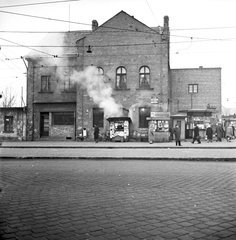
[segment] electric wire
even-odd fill
[[[38,5],[43,5],[48,4],[61,3],[77,1],[82,1],[80,0],[63,0],[59,1],[45,2],[32,3],[24,4],[12,5],[4,6],[0,6],[0,8],[4,8],[19,7],[29,6]]]

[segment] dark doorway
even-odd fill
[[[49,136],[49,113],[40,113],[40,137],[45,137]]]

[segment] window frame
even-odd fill
[[[51,89],[51,75],[42,75],[41,78],[41,92],[49,92],[53,91]],[[44,85],[44,81],[45,83],[45,88]]]
[[[4,132],[7,133],[12,133],[14,132],[13,128],[14,130],[13,125],[13,120],[14,120],[13,116],[5,116],[4,119]]]
[[[115,89],[119,89],[124,90],[122,89],[127,89],[127,71],[125,67],[123,66],[119,66],[116,70],[116,74]],[[122,86],[121,84],[121,80],[122,81],[124,82]]]
[[[145,65],[146,66],[141,66],[139,70],[139,88],[142,89],[149,89],[150,87],[150,80],[151,82],[150,75],[150,69],[149,67]],[[147,82],[143,82],[144,79],[147,79]]]
[[[74,112],[53,112],[52,115],[52,125],[61,126],[74,126],[75,124],[75,119]]]
[[[148,128],[148,120],[145,118],[150,117],[151,109],[150,107],[139,107],[139,128]],[[142,114],[142,112],[144,112],[147,111],[147,114]]]
[[[71,77],[71,69],[69,66],[68,68],[64,68],[64,87],[63,91],[66,92],[76,92],[76,84],[75,82],[71,80],[70,75]]]
[[[198,93],[198,84],[188,84],[188,93],[193,94]]]

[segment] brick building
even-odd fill
[[[39,45],[38,54],[30,53],[27,57],[28,64],[27,87],[27,140],[48,139],[93,139],[93,130],[95,124],[99,126],[101,136],[123,141],[127,139],[143,140],[148,138],[148,130],[150,126],[155,127],[155,142],[169,141],[169,128],[178,122],[182,130],[182,136],[186,137],[185,127],[188,128],[188,124],[196,120],[201,123],[213,115],[220,116],[221,102],[221,68],[215,68],[207,69],[203,68],[193,69],[170,69],[169,58],[170,39],[169,26],[169,18],[165,15],[163,27],[151,28],[126,13],[123,10],[100,26],[96,20],[92,21],[92,31],[79,31],[54,34],[50,33]]]

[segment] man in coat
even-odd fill
[[[199,128],[196,123],[194,124],[195,126],[193,130],[194,131],[194,135],[192,143],[193,145],[196,139],[197,140],[199,145],[200,144],[201,144],[199,132]]]
[[[96,143],[98,143],[99,137],[99,128],[95,123],[94,128],[94,139]]]
[[[213,130],[211,126],[211,124],[208,125],[210,126],[208,126],[206,132],[207,140],[208,144],[210,142],[212,142],[213,134]]]
[[[174,133],[175,137],[176,147],[179,143],[179,146],[182,146],[180,140],[181,142],[181,136],[180,138],[181,134],[181,130],[179,126],[178,125],[177,123],[174,129]]]
[[[149,128],[148,137],[149,139],[149,143],[152,144],[154,142],[155,138],[155,132],[154,125],[152,124],[150,124]]]
[[[222,140],[223,135],[224,131],[224,130],[221,123],[218,123],[216,126],[217,141],[221,142]]]

